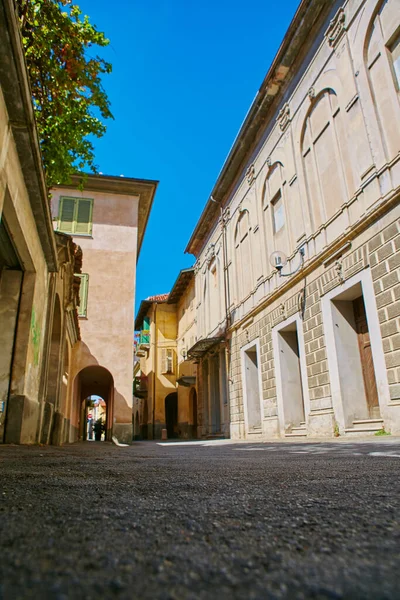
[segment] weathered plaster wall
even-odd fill
[[[80,324],[82,341],[75,346],[72,357],[71,374],[73,380],[83,368],[93,365],[100,365],[109,371],[113,378],[115,387],[113,417],[115,430],[119,429],[119,436],[130,441],[132,437],[132,396],[134,311],[137,247],[137,219],[139,198],[130,196],[96,192],[86,189],[82,192],[59,188],[53,192],[52,205],[53,218],[58,218],[59,200],[61,196],[93,198],[93,227],[91,236],[73,236],[75,241],[81,246],[84,258],[82,272],[89,274],[87,313],[87,318],[80,318]],[[77,427],[76,419],[80,412],[75,410],[74,427]]]
[[[7,429],[5,433],[5,442],[32,443],[37,442],[40,397],[39,392],[44,338],[46,325],[45,321],[48,285],[48,272],[29,198],[16,149],[3,96],[0,90],[0,135],[2,152],[0,158],[0,218],[5,221],[12,237],[24,274],[22,285],[14,359],[12,368],[10,392],[7,410]],[[5,380],[2,385],[8,385]]]

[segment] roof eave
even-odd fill
[[[6,105],[12,134],[29,199],[46,263],[50,271],[57,271],[57,254],[47,190],[44,175],[42,157],[39,144],[33,108],[31,91],[23,49],[21,36],[13,0],[5,0],[1,3],[0,12],[0,37],[2,41],[0,49],[0,82]]]
[[[138,261],[141,249],[151,210],[159,181],[127,177],[123,177],[95,174],[81,174],[77,173],[71,177],[71,184],[56,186],[65,188],[76,189],[82,185],[83,189],[114,194],[120,194],[139,197],[138,216],[138,235],[137,258]]]
[[[266,121],[276,109],[277,103],[294,74],[292,67],[293,63],[300,57],[300,48],[313,43],[309,33],[321,19],[322,14],[328,14],[333,4],[324,0],[302,0],[292,20],[275,57],[243,122],[210,195],[214,200],[208,200],[184,252],[197,256],[203,247],[209,228],[207,224],[216,220],[216,214],[225,203],[227,196],[244,168],[249,157],[258,143],[265,128]],[[310,18],[305,17],[311,13]],[[305,54],[303,49],[301,56]]]
[[[191,280],[194,273],[194,266],[186,269],[182,269],[179,273],[177,278],[173,286],[169,295],[167,303],[170,304],[175,304],[179,301],[183,294],[186,290]],[[183,284],[185,279],[187,279],[187,283],[184,286],[180,292],[179,287],[182,282]]]

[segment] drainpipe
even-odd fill
[[[225,311],[226,315],[226,336],[230,323],[229,307],[230,305],[230,291],[227,252],[226,229],[226,222],[223,213],[222,204],[221,207],[221,224],[222,232],[223,254],[224,282]],[[230,413],[229,390],[229,344],[226,343],[224,356],[225,360],[225,380],[224,385],[228,410],[227,421],[230,425]]]
[[[221,214],[222,243],[223,247],[223,259],[224,281],[224,292],[225,306],[226,326],[226,330],[228,330],[230,323],[229,308],[230,304],[229,287],[229,276],[227,264],[227,254],[226,231],[226,225],[223,213],[223,209],[221,204],[220,208]]]
[[[155,340],[155,353],[154,358],[153,381],[153,387],[152,410],[152,439],[155,440],[155,410],[156,388],[156,384],[157,362],[158,351],[157,340],[157,327],[156,323],[157,311],[157,301],[154,307],[154,326],[155,332],[154,336]]]

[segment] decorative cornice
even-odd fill
[[[308,96],[311,101],[315,98],[315,89],[312,85],[308,91]]]
[[[223,210],[222,214],[219,220],[219,224],[220,223],[222,227],[226,227],[227,224],[230,218],[230,208],[229,206],[224,210]]]
[[[330,47],[335,48],[339,42],[345,30],[345,14],[342,6],[337,12],[332,20],[331,20],[327,30],[326,31],[325,36],[327,40]]]
[[[251,164],[248,168],[246,172],[246,178],[249,185],[250,186],[252,185],[255,179],[255,168],[254,164]]]
[[[290,122],[290,108],[288,103],[286,103],[282,108],[278,115],[277,120],[279,124],[281,131],[283,131],[286,129]]]
[[[210,265],[215,256],[215,244],[211,244],[208,248],[206,252],[205,261],[208,267]]]

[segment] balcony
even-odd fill
[[[143,330],[135,334],[135,343],[134,341],[135,348],[135,352],[136,356],[141,357],[146,356],[146,352],[150,347],[150,330]]]
[[[133,388],[133,393],[136,397],[141,398],[143,398],[147,396],[148,386],[148,378],[145,374],[140,376],[134,377]]]

